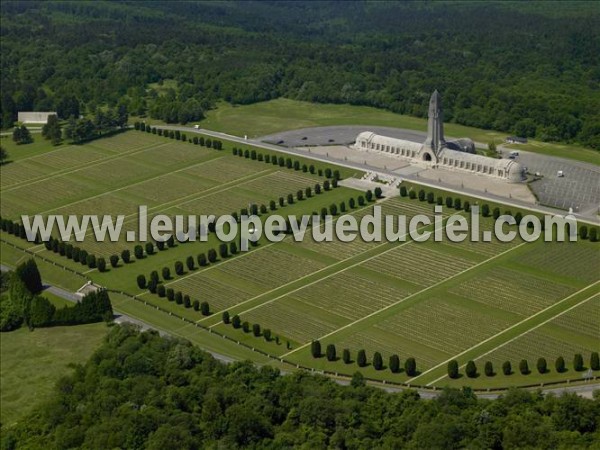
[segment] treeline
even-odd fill
[[[136,121],[134,124],[134,129],[140,131],[162,136],[184,142],[188,141],[187,135],[179,130],[170,130],[153,127],[142,122]],[[223,142],[219,140],[215,139],[194,136],[189,142],[198,145],[217,150],[223,150]]]
[[[388,448],[432,449],[437,448],[592,448],[597,443],[600,412],[600,400],[582,398],[570,392],[557,396],[513,390],[495,400],[477,399],[470,390],[445,389],[433,400],[424,400],[413,390],[394,393],[366,386],[361,374],[355,374],[350,386],[342,386],[330,379],[300,371],[284,376],[269,365],[258,367],[248,362],[223,364],[185,340],[163,337],[152,331],[140,333],[132,326],[114,326],[103,344],[87,362],[59,380],[50,400],[34,409],[28,417],[2,432],[2,448],[125,448],[150,450],[212,448],[338,448],[343,449]]]
[[[109,108],[107,111],[97,110],[92,120],[85,118],[76,118],[72,115],[68,120],[63,131],[63,137],[73,143],[81,143],[101,137],[107,134],[127,127],[128,117],[127,107],[122,105],[115,109]]]
[[[105,290],[98,290],[85,295],[78,303],[58,309],[46,298],[40,295],[43,289],[40,273],[34,260],[30,259],[17,267],[15,271],[3,278],[2,294],[0,298],[0,332],[12,331],[24,325],[32,329],[38,327],[81,324],[112,320],[113,314],[111,303],[108,294]]]
[[[61,2],[9,2],[2,11],[5,22],[0,49],[6,61],[0,76],[3,88],[0,111],[2,129],[12,126],[18,111],[56,111],[63,120],[82,112],[91,116],[99,107],[125,105],[135,115],[182,123],[201,119],[206,111],[222,100],[236,104],[248,104],[283,97],[313,102],[372,106],[418,117],[426,117],[429,95],[436,88],[444,94],[446,121],[545,140],[575,142],[600,149],[597,77],[600,16],[593,3],[563,2],[549,12],[543,5],[497,2],[476,3],[352,2],[341,5],[336,2],[222,3],[169,2],[97,3],[88,8]]]
[[[447,369],[448,377],[452,379],[461,378],[460,369],[458,361],[452,360],[448,362]],[[481,375],[474,360],[470,360],[466,363],[464,373],[469,378],[476,378]],[[574,371],[579,372],[586,370],[583,356],[579,352],[573,356],[573,362],[572,366]],[[600,360],[598,352],[591,352],[587,369],[596,371],[600,370]],[[545,374],[550,372],[546,358],[540,356],[536,363],[536,369],[539,374]],[[562,356],[558,356],[554,363],[554,368],[557,373],[563,373],[567,371],[565,360]],[[517,368],[522,375],[529,375],[532,371],[529,366],[528,359],[521,359]],[[486,361],[484,365],[484,374],[488,377],[495,377],[497,374],[491,361]],[[514,373],[512,365],[510,361],[504,361],[501,367],[503,375],[508,376]]]
[[[413,200],[418,199],[419,201],[440,206],[444,206],[460,211],[471,212],[471,203],[461,197],[436,195],[433,191],[427,191],[423,189],[408,188],[402,184],[399,191],[401,197],[407,197]],[[502,213],[499,207],[495,207],[491,208],[487,203],[483,203],[480,207],[480,214],[484,217],[491,217],[496,221],[501,215],[513,217],[517,226],[519,226],[523,218],[523,214],[519,211],[513,214],[512,210],[506,210]],[[578,235],[580,239],[589,240],[597,243],[600,238],[600,228],[596,226],[590,226],[583,224],[578,227]],[[541,224],[542,231],[544,226],[544,222],[542,219]],[[529,221],[528,226],[532,224]]]

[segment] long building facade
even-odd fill
[[[432,94],[429,104],[427,137],[424,143],[420,143],[379,135],[368,131],[358,134],[354,147],[361,150],[379,151],[406,160],[411,163],[430,167],[470,173],[501,179],[510,182],[520,182],[526,180],[526,172],[522,165],[511,159],[497,159],[475,154],[475,146],[472,140],[466,138],[454,140],[445,140],[443,126],[443,112],[440,95],[437,90]]]

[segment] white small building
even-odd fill
[[[18,112],[18,122],[25,124],[30,124],[45,125],[48,121],[49,116],[58,114],[55,112]]]

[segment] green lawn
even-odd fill
[[[25,327],[15,331],[1,334],[0,345],[1,366],[0,371],[0,417],[3,426],[10,426],[19,420],[36,406],[41,401],[48,399],[57,380],[69,372],[69,364],[84,364],[107,333],[107,325],[103,323],[64,327],[40,328],[31,332]]]

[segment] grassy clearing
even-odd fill
[[[50,397],[53,388],[58,379],[68,373],[70,364],[82,364],[88,359],[107,333],[107,326],[103,323],[64,327],[40,328],[31,332],[26,328],[21,328],[15,331],[2,334],[0,341],[0,354],[2,362],[0,372],[0,418],[3,426],[10,426],[27,414],[36,404]]]

